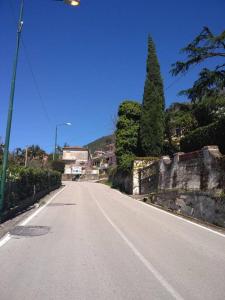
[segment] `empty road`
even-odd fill
[[[132,199],[106,186],[100,184],[71,182],[45,207],[36,215],[16,229],[6,243],[0,241],[0,300],[77,300],[81,299],[112,300],[161,300],[178,299],[225,300],[225,236],[202,227]]]

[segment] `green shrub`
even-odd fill
[[[63,160],[54,160],[51,162],[51,166],[52,170],[60,172],[61,174],[64,173],[65,163]]]
[[[221,153],[225,154],[225,117],[221,117],[218,121],[211,124],[207,126],[201,127],[193,131],[182,139],[181,140],[181,151],[185,152],[189,152],[201,149],[202,147],[210,145],[218,145],[219,149],[220,149]]]
[[[7,178],[5,194],[5,211],[11,208],[19,205],[26,199],[30,197],[35,195],[40,192],[46,192],[50,191],[54,187],[59,187],[61,184],[61,175],[59,172],[46,169],[42,169],[19,167],[13,167],[8,170],[7,174]]]

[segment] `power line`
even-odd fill
[[[31,62],[28,52],[27,48],[24,41],[23,36],[21,36],[22,46],[24,50],[25,59],[27,63],[28,67],[30,71],[34,86],[36,90],[38,98],[40,101],[41,106],[44,113],[49,124],[51,125],[51,119],[47,110],[44,100],[40,91],[39,85],[36,78]],[[17,24],[15,12],[12,2],[12,0],[9,1],[12,16],[14,21],[17,27]]]
[[[41,104],[42,108],[49,123],[51,124],[51,120],[46,107],[45,103],[41,94],[37,80],[32,67],[31,61],[29,57],[26,45],[25,45],[23,37],[21,39],[23,48],[24,50],[25,57],[32,77],[35,88]]]

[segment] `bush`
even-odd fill
[[[128,171],[122,170],[120,168],[119,170],[117,166],[115,167],[111,167],[109,170],[108,174],[109,178],[108,181],[111,187],[115,189],[117,189],[128,194],[132,194],[132,173]]]
[[[61,174],[58,172],[45,169],[39,169],[20,167],[14,167],[9,170],[7,174],[7,178],[5,194],[5,205],[4,210],[8,210],[13,207],[21,205],[23,201],[32,196],[34,196],[38,193],[42,192],[46,194],[55,187],[59,187],[61,184]]]
[[[219,149],[220,149],[221,153],[225,154],[225,117],[221,117],[218,121],[211,124],[207,126],[201,127],[193,131],[189,134],[183,138],[181,140],[181,151],[185,152],[189,152],[201,149],[202,147],[210,145],[218,145]]]
[[[64,173],[65,163],[64,161],[60,160],[54,160],[51,162],[51,166],[52,170],[60,172],[61,174]]]

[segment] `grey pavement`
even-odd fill
[[[100,184],[71,182],[67,184],[65,189],[47,206],[30,221],[26,226],[34,226],[32,230],[46,229],[43,235],[32,236],[14,235],[7,243],[0,247],[0,265],[1,269],[0,284],[0,300],[69,300],[88,299],[105,300],[180,299],[225,300],[225,236],[219,234],[140,202]]]

